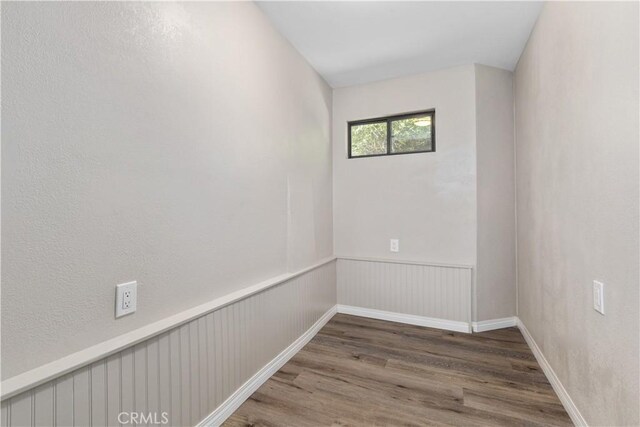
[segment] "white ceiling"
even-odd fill
[[[391,78],[465,64],[478,63],[513,70],[523,49],[542,6],[542,2],[517,1],[503,2],[413,2],[335,1],[291,2],[257,2],[276,27],[334,88]]]

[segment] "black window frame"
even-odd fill
[[[409,154],[416,154],[436,152],[436,137],[435,114],[435,109],[420,111],[400,114],[347,122],[348,126],[348,159],[387,156]],[[417,117],[419,116],[431,116],[431,149],[427,150],[421,150],[401,152],[391,152],[391,146],[392,139],[391,130],[391,122]],[[372,124],[375,123],[386,123],[387,129],[386,153],[359,155],[352,155],[352,127],[360,125]]]

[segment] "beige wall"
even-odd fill
[[[333,103],[334,236],[334,246],[336,255],[344,255],[474,265],[476,255],[475,239],[476,229],[474,65],[469,65],[436,72],[334,90]],[[347,121],[428,109],[436,109],[436,152],[355,159],[347,159]],[[389,238],[400,238],[400,253],[389,252]]]
[[[514,316],[516,312],[515,202],[514,157],[513,72],[476,64],[475,69],[476,103],[477,220],[476,308],[476,320],[480,321]]]
[[[551,2],[546,4],[516,70],[517,192],[519,315],[589,425],[639,425],[640,421],[638,403],[640,399],[638,363],[639,355],[639,228],[639,113],[638,100],[639,40],[638,3],[595,3]],[[605,316],[593,311],[592,280],[605,282]]]
[[[3,379],[272,276],[302,267],[332,254],[332,206],[330,126],[331,88],[273,28],[253,3],[39,3],[3,3],[2,9],[2,375]],[[138,280],[138,311],[133,315],[114,320],[114,285],[131,280]]]

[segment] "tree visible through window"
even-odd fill
[[[425,152],[435,152],[435,111],[431,110],[423,112],[406,114],[381,118],[349,122],[349,158]]]

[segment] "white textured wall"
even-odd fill
[[[639,47],[638,2],[616,3],[549,2],[545,5],[516,70],[517,192],[519,315],[589,425],[639,425],[639,248]],[[605,317],[593,310],[592,282],[595,278],[605,283]]]
[[[2,375],[3,379],[277,274],[308,265],[332,253],[330,110],[331,90],[308,64],[273,28],[253,3],[72,3],[3,3],[2,10]],[[138,280],[138,313],[114,320],[114,285],[131,280]]]
[[[459,264],[475,264],[476,252],[476,218],[474,65],[469,65],[430,73],[334,90],[333,103],[334,239],[334,247],[336,255],[385,258]],[[436,152],[365,158],[347,159],[347,121],[428,109],[436,109]],[[400,253],[390,253],[389,238],[400,238]]]
[[[515,316],[516,310],[515,201],[513,75],[510,71],[479,65],[475,65],[476,99],[477,225],[476,304],[476,321]]]
[[[334,249],[338,256],[368,257],[450,264],[472,265],[477,268],[474,305],[474,320],[488,320],[516,315],[514,145],[512,72],[479,65],[469,65],[419,75],[333,90]],[[436,152],[430,153],[355,159],[347,159],[347,121],[357,120],[430,108],[436,108]],[[400,253],[389,252],[389,238],[400,238]],[[402,288],[387,288],[386,298],[393,299]]]

